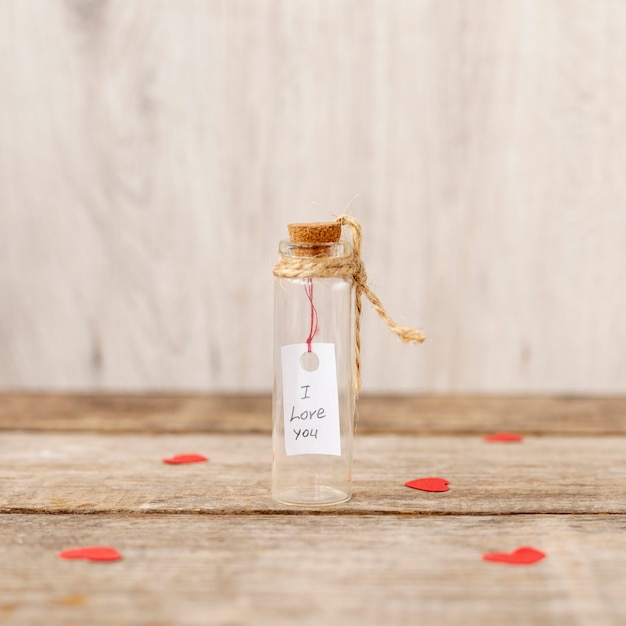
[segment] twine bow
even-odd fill
[[[409,327],[401,326],[394,322],[385,310],[380,300],[367,284],[367,274],[361,258],[362,229],[359,223],[352,217],[348,215],[341,215],[335,219],[343,226],[349,226],[351,231],[352,247],[351,254],[346,257],[288,257],[282,256],[274,268],[273,272],[275,276],[286,278],[323,278],[332,277],[353,279],[356,287],[355,294],[355,366],[354,387],[357,395],[361,388],[360,331],[360,322],[362,310],[362,296],[365,295],[375,309],[379,316],[396,335],[405,343],[421,343],[425,340],[425,336],[420,330]]]

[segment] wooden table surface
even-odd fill
[[[361,397],[355,449],[353,500],[339,506],[297,509],[270,500],[270,399],[264,396],[113,396],[0,394],[0,624],[126,625],[289,624],[559,625],[623,625],[626,621],[626,398],[445,396]],[[125,555],[122,561],[108,564],[60,560],[57,553],[66,547],[112,544]],[[483,562],[483,552],[507,551],[528,544],[548,553],[546,559],[529,567]],[[403,487],[408,479],[436,475],[450,480],[450,492],[426,493]],[[171,466],[161,459],[185,451],[208,455],[209,463]],[[484,434],[510,430],[525,435],[523,443],[485,443]]]

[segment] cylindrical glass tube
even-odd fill
[[[354,284],[352,279],[338,278],[289,278],[275,277],[275,341],[274,362],[272,495],[275,500],[293,505],[319,505],[343,502],[351,498],[351,475],[355,397],[353,385],[354,350]],[[343,257],[350,255],[350,242],[343,241],[312,245],[283,241],[280,245],[280,254],[288,257],[319,256]]]

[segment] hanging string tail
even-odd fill
[[[341,215],[336,219],[344,226],[348,226],[351,231],[354,272],[352,276],[356,286],[355,297],[355,392],[359,393],[361,386],[361,369],[360,352],[361,348],[360,335],[360,325],[362,310],[362,298],[363,294],[369,300],[379,316],[386,324],[390,330],[406,343],[423,343],[426,338],[421,330],[399,325],[389,316],[378,297],[367,284],[367,276],[364,264],[361,259],[362,237],[362,226],[350,215]]]
[[[351,233],[352,249],[350,255],[346,257],[290,257],[282,256],[274,268],[274,276],[286,278],[324,278],[328,277],[351,278],[355,284],[355,355],[354,388],[357,395],[361,387],[361,364],[360,353],[361,349],[360,330],[360,323],[362,311],[362,299],[363,295],[369,300],[380,317],[392,331],[405,343],[422,343],[425,339],[424,334],[418,329],[402,326],[393,321],[384,308],[380,300],[367,284],[367,274],[361,258],[362,236],[362,229],[360,225],[351,215],[341,215],[335,219],[342,226],[349,226]],[[311,323],[311,331],[314,327],[312,318]]]

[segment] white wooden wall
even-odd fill
[[[351,211],[365,226],[364,254],[373,286],[398,322],[419,324],[429,336],[423,347],[402,345],[368,309],[363,330],[364,391],[489,391],[626,392],[626,1],[617,0],[0,0],[0,388],[266,390],[271,385],[272,267],[288,222],[332,219],[357,192]]]

